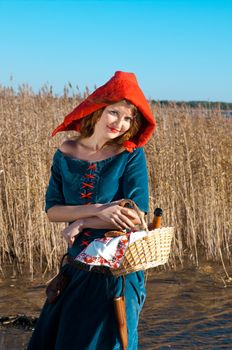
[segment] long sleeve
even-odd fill
[[[62,184],[62,179],[60,171],[59,162],[59,158],[56,152],[53,158],[53,162],[51,168],[51,174],[47,190],[46,189],[45,202],[45,212],[47,212],[49,208],[50,208],[55,205],[60,204],[65,204],[65,200],[63,195]]]
[[[132,199],[143,212],[147,213],[148,211],[149,196],[148,185],[148,174],[147,169],[146,160],[143,148],[137,148],[132,154],[128,162],[123,175],[123,190],[124,198],[128,199]]]

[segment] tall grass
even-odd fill
[[[154,114],[157,120],[157,128],[154,136],[146,147],[146,151],[150,178],[150,216],[155,206],[161,206],[164,210],[163,226],[174,225],[176,230],[171,259],[171,264],[190,262],[197,264],[202,260],[223,261],[227,266],[231,263],[232,225],[232,119],[224,117],[220,110],[210,110],[199,108],[192,109],[186,106],[178,107],[174,104],[162,107],[158,105],[155,107]],[[0,260],[1,266],[8,262],[17,263],[18,267],[25,263],[29,266],[31,272],[41,270],[45,273],[57,266],[61,255],[67,248],[60,234],[63,224],[50,224],[44,211],[44,195],[49,180],[51,161],[54,152],[68,135],[62,133],[51,139],[51,132],[63,118],[69,112],[81,101],[78,93],[69,98],[67,88],[61,97],[54,97],[52,89],[45,86],[36,94],[26,85],[20,87],[17,93],[9,88],[0,88]]]

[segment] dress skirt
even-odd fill
[[[118,350],[122,349],[119,338],[118,328],[115,317],[114,311],[113,298],[122,294],[123,277],[116,277],[94,272],[85,272],[67,264],[62,267],[62,271],[69,277],[69,283],[58,298],[55,303],[50,304],[46,301],[28,346],[28,350],[64,350],[68,349],[79,350]],[[138,347],[138,327],[139,315],[145,300],[146,293],[144,279],[144,272],[140,271],[129,274],[125,276],[125,286],[126,310],[128,337],[128,346],[127,350],[136,350]]]

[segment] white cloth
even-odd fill
[[[139,239],[143,238],[143,237],[147,236],[147,232],[145,231],[138,231],[136,232],[132,232],[130,233],[130,237],[129,244],[131,244],[138,240]]]
[[[118,245],[121,239],[121,236],[113,238],[107,242],[96,240],[96,239],[90,243],[88,247],[85,249],[85,253],[93,257],[97,257],[101,256],[102,257],[108,261],[111,261],[114,257],[116,253]]]

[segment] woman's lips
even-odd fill
[[[117,133],[121,131],[115,128],[109,127],[108,125],[108,127],[112,133]]]

